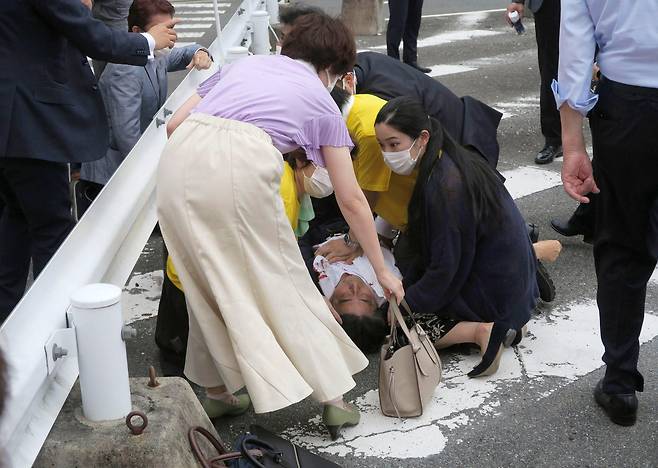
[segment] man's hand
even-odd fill
[[[180,19],[174,18],[172,20],[155,25],[148,30],[148,34],[152,36],[155,42],[155,50],[159,50],[167,47],[172,48],[176,41],[177,35],[173,27],[180,22]]]
[[[363,255],[363,251],[360,246],[354,247],[349,247],[341,237],[336,239],[333,239],[323,244],[316,250],[315,255],[317,255],[325,257],[329,263],[335,263],[341,261],[351,264],[353,260],[362,255]]]
[[[565,192],[572,198],[581,203],[589,203],[590,200],[585,195],[591,192],[596,194],[600,192],[594,179],[592,165],[586,151],[577,150],[572,152],[565,150],[563,155],[562,180]]]
[[[511,27],[512,23],[509,17],[509,14],[514,11],[518,12],[519,16],[519,18],[523,18],[524,10],[524,5],[520,3],[510,3],[507,7],[505,14],[505,18],[507,22]]]
[[[187,70],[194,68],[198,70],[203,70],[208,69],[212,65],[212,61],[208,51],[204,50],[205,49],[200,49],[194,54],[190,63],[186,67]]]

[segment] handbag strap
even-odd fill
[[[395,322],[399,323],[400,327],[407,338],[412,347],[414,354],[420,350],[421,346],[417,341],[413,339],[409,329],[402,315],[399,307],[395,300],[391,300],[389,303],[389,310],[392,311],[391,318],[391,325],[392,329],[391,334],[393,340],[395,343],[395,334],[394,332]]]
[[[242,454],[239,452],[228,452],[222,443],[220,439],[217,438],[205,428],[198,426],[189,428],[188,437],[192,452],[203,468],[213,468],[219,466],[220,462],[241,458]],[[218,452],[220,455],[212,458],[207,458],[201,449],[199,444],[198,437],[199,434],[205,438]]]

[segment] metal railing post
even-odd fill
[[[253,33],[252,52],[257,55],[264,55],[270,53],[270,46],[268,30],[269,22],[269,14],[264,10],[255,10],[252,15]]]

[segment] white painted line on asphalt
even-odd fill
[[[461,73],[477,70],[477,68],[470,67],[461,65],[433,65],[430,67],[432,71],[427,74],[431,77],[443,76]]]
[[[198,38],[203,36],[206,32],[204,31],[202,32],[181,32],[176,35],[180,38]]]
[[[502,31],[483,30],[473,29],[475,30],[451,31],[442,33],[419,40],[417,45],[422,48],[426,47],[430,47],[447,44],[452,42],[468,40],[481,37],[486,37],[503,34]],[[375,50],[380,49],[386,49],[386,45],[381,45],[370,48]]]
[[[208,16],[195,17],[181,16],[176,16],[177,18],[181,20],[182,24],[184,24],[188,22],[199,22],[203,21],[207,22],[210,21],[211,23],[214,22],[214,17]],[[178,28],[178,26],[175,27]]]
[[[497,12],[503,12],[507,9],[502,8],[500,9],[493,9],[483,10],[469,11],[448,13],[421,15],[423,19],[431,18],[450,17],[468,15],[473,15],[490,13]],[[384,19],[387,21],[390,19],[388,17]]]
[[[505,186],[513,198],[516,199],[557,186],[562,184],[561,178],[559,173],[530,166],[523,166],[507,171],[503,171],[502,174],[505,178]]]
[[[176,26],[176,30],[189,29],[207,29],[214,25],[212,24],[214,23],[201,23],[195,24],[190,23],[186,24],[181,24]]]
[[[174,3],[175,10],[190,8],[194,9],[203,8],[213,8],[213,3]],[[218,7],[230,7],[232,3],[218,3]]]
[[[598,324],[598,311],[594,300],[568,305],[564,310],[554,311],[548,316],[539,316],[528,322],[529,334],[518,347],[518,357],[511,348],[505,350],[497,373],[490,377],[471,379],[464,375],[480,361],[478,353],[445,358],[443,380],[422,417],[405,419],[389,418],[382,415],[379,406],[378,392],[375,388],[354,400],[361,413],[361,423],[355,427],[343,429],[343,438],[336,442],[329,441],[319,416],[289,428],[283,433],[294,441],[322,452],[340,456],[373,457],[402,459],[427,457],[441,453],[448,442],[449,430],[469,425],[485,416],[495,418],[508,398],[509,385],[521,383],[524,375],[530,382],[523,387],[525,400],[538,401],[560,388],[600,367],[602,350]],[[644,343],[658,335],[658,317],[646,314],[640,341]],[[548,377],[553,388],[547,392],[540,392],[537,387],[544,387]],[[505,394],[498,396],[498,390],[505,390]]]
[[[163,280],[163,273],[161,270],[142,274],[137,274],[132,277],[124,288],[121,301],[123,318],[125,323],[131,323],[140,320],[148,319],[157,315]]]

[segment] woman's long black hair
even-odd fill
[[[460,145],[443,128],[439,121],[428,116],[420,103],[410,97],[398,97],[390,101],[381,109],[376,118],[375,124],[385,123],[413,139],[418,138],[423,130],[429,131],[430,137],[424,155],[420,161],[418,177],[408,207],[408,222],[406,230],[410,252],[417,262],[424,264],[427,260],[423,238],[425,222],[425,191],[433,170],[441,154],[441,150],[451,158],[460,174],[464,191],[468,197],[475,222],[480,223],[488,219],[499,217],[502,210],[500,191],[502,181],[481,155]],[[434,193],[441,197],[442,190],[435,190]]]

